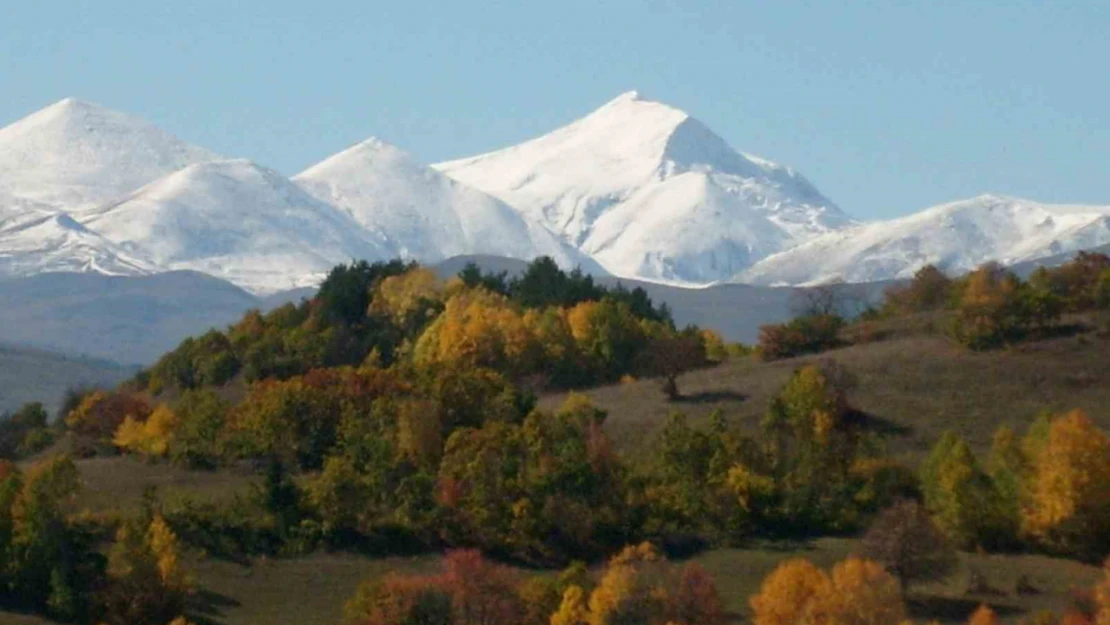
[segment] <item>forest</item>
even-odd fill
[[[979,571],[966,572],[965,601],[943,609],[921,598],[965,569],[968,557],[1044,558],[1097,570],[1110,554],[1110,445],[1106,361],[1110,339],[1110,257],[1082,253],[1064,265],[1038,269],[1025,279],[995,264],[955,278],[928,266],[872,303],[846,302],[843,290],[818,286],[800,297],[795,320],[762,328],[757,345],[730,344],[710,328],[676,327],[669,310],[640,289],[608,288],[541,257],[519,276],[485,273],[473,265],[447,281],[417,264],[356,262],[334,268],[314,297],[193,337],[117,388],[72,389],[54,420],[39,404],[29,404],[0,421],[0,609],[29,618],[106,625],[220,623],[198,606],[208,591],[195,574],[210,562],[306,561],[322,553],[353,554],[366,559],[435,558],[417,570],[399,567],[358,583],[340,608],[344,624],[551,625],[897,624],[919,622],[1110,624],[1110,567],[1052,598],[1053,609],[1017,610],[1001,598],[1050,596],[1024,571],[1003,591]],[[123,461],[135,471],[172,471],[183,480],[241,479],[247,486],[218,499],[197,491],[168,494],[152,479],[132,504],[87,505],[88,467]],[[1002,407],[1002,419],[950,414],[952,401],[991,411],[989,367],[1010,367],[1028,353],[1039,363],[1025,398],[1060,397],[1026,413]],[[983,378],[922,377],[924,393],[893,368],[862,384],[854,357],[887,348],[918,362],[927,341],[943,368],[978,362]],[[780,545],[784,555],[735,606],[728,576],[714,575],[698,559],[756,545]],[[835,561],[813,561],[803,545],[851,541]],[[700,389],[696,380],[722,375],[745,392]],[[913,398],[913,408],[878,409],[874,394]],[[631,437],[629,419],[659,414],[649,434]],[[1054,357],[1083,373],[1057,384]],[[771,374],[775,382],[757,402],[750,387]],[[907,430],[931,432],[914,446],[903,444]],[[943,419],[955,426],[932,434],[927,423]],[[648,412],[621,401],[651,403]]]

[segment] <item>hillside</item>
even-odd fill
[[[173,272],[146,276],[106,276],[95,273],[48,273],[25,278],[0,281],[0,341],[28,345],[126,363],[148,363],[175,346],[185,337],[201,333],[212,327],[223,327],[242,316],[246,310],[257,307],[267,309],[299,298],[299,292],[260,299],[227,282],[196,272]]]
[[[1110,429],[1110,372],[1105,365],[1110,346],[1110,337],[1090,332],[1076,336],[1035,342],[1000,351],[972,353],[942,335],[921,335],[853,346],[813,356],[763,363],[745,358],[712,368],[688,373],[678,378],[683,399],[668,403],[654,381],[642,381],[584,391],[600,407],[611,413],[606,425],[616,441],[625,449],[638,449],[650,443],[672,411],[680,410],[702,423],[717,408],[744,432],[755,434],[771,400],[794,370],[807,363],[834,361],[854,379],[848,401],[869,416],[878,431],[884,434],[890,453],[916,464],[945,431],[951,429],[967,439],[979,453],[987,453],[995,429],[1006,425],[1020,432],[1043,410],[1060,412],[1078,408],[1086,411],[1102,427]],[[541,405],[556,406],[566,398],[562,395],[545,396]]]
[[[41,402],[52,416],[61,405],[63,397],[67,390],[85,387],[111,388],[134,374],[136,370],[107,361],[85,358],[37,349],[0,344],[0,414],[14,411],[27,402]]]
[[[1110,338],[1088,335],[1041,341],[1010,350],[976,354],[967,352],[938,336],[917,336],[850,347],[818,356],[763,364],[746,358],[684,375],[679,382],[685,399],[667,403],[652,380],[585,391],[599,406],[609,411],[606,428],[626,455],[651,441],[671,410],[682,410],[701,422],[717,407],[744,431],[753,432],[770,399],[797,366],[817,360],[834,360],[856,379],[849,400],[869,415],[896,455],[916,463],[944,429],[955,428],[983,453],[996,426],[1006,424],[1022,429],[1039,409],[1085,408],[1104,427],[1110,426],[1110,375],[1103,365]],[[256,558],[247,563],[191,556],[199,590],[192,603],[192,613],[213,625],[244,625],[261,621],[282,625],[327,625],[339,618],[342,605],[361,580],[388,572],[428,572],[438,564],[438,555],[376,557],[322,552],[295,558]],[[944,582],[928,584],[914,591],[909,611],[917,619],[961,624],[981,600],[998,609],[1003,623],[1016,623],[1039,609],[1065,610],[1071,589],[1088,585],[1099,577],[1098,567],[1038,555],[962,554],[957,572]],[[191,472],[132,460],[97,458],[78,463],[91,494],[85,502],[96,510],[119,505],[136,506],[145,485],[156,485],[168,501],[186,492],[207,499],[248,492],[247,480],[239,471]],[[692,558],[716,576],[731,623],[749,622],[748,598],[756,592],[763,577],[782,561],[801,555],[824,567],[859,549],[859,542],[849,538],[824,538],[802,542],[754,541],[739,548],[718,548],[698,554]],[[966,581],[972,570],[984,576],[996,593],[966,594]],[[1013,591],[1016,580],[1023,574],[1039,592],[1020,596]],[[35,617],[3,615],[16,622],[37,625],[48,622]],[[541,400],[544,407],[562,403],[563,395],[550,395]]]

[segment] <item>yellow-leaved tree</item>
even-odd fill
[[[584,625],[588,622],[589,610],[586,603],[585,591],[579,585],[571,585],[564,591],[559,608],[550,618],[550,625]]]
[[[1023,529],[1030,535],[1051,548],[1070,553],[1081,554],[1105,553],[1110,543],[1110,437],[1098,429],[1081,410],[1052,419],[1046,440],[1033,458],[1029,503],[1023,519]]]
[[[117,429],[113,438],[113,444],[121,450],[139,454],[150,457],[163,457],[168,453],[178,421],[174,412],[167,405],[163,404],[157,407],[144,422],[128,415]]]

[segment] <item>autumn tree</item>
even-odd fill
[[[935,265],[929,264],[918,270],[908,284],[888,288],[885,293],[884,312],[888,314],[910,314],[938,310],[948,307],[952,302],[953,281]]]
[[[44,611],[55,618],[70,620],[87,615],[89,590],[99,577],[99,560],[94,551],[92,537],[69,524],[68,517],[73,508],[73,501],[79,489],[79,478],[76,467],[68,457],[56,456],[33,465],[21,479],[19,473],[11,473],[4,481],[4,497],[10,505],[10,542],[7,547],[6,571],[9,576],[7,590],[18,606]]]
[[[799,623],[826,623],[832,625],[897,625],[905,619],[905,611],[897,581],[877,563],[852,557],[835,565],[828,575],[806,560],[796,559],[783,563],[763,581],[759,593],[750,599],[754,625],[795,625]]]
[[[821,352],[841,346],[840,333],[845,324],[844,319],[836,315],[818,314],[800,316],[786,323],[760,326],[757,353],[761,360],[768,361]]]
[[[792,625],[814,622],[817,609],[832,591],[832,583],[827,574],[804,558],[797,558],[782,563],[762,581],[759,592],[751,598],[749,602],[753,613],[752,620],[755,625]]]
[[[1000,621],[997,613],[985,604],[981,604],[968,618],[968,625],[999,625]]]
[[[148,403],[139,397],[123,391],[96,391],[85,396],[77,406],[65,417],[65,423],[68,429],[81,439],[87,441],[97,448],[113,449],[112,440],[120,425],[129,417],[136,422],[144,423],[151,413],[151,408]]]
[[[803,527],[811,531],[815,528],[844,526],[854,515],[854,483],[852,468],[865,454],[864,439],[846,400],[846,389],[851,380],[833,362],[823,366],[807,365],[796,371],[773,402],[761,425],[766,447],[770,477],[774,480],[778,505],[776,520],[783,526]]]
[[[220,443],[223,430],[226,424],[231,405],[213,389],[199,389],[184,392],[172,408],[177,420],[177,424],[173,431],[170,455],[174,461],[192,468],[213,468],[218,464],[221,454]]]
[[[721,625],[725,622],[724,607],[713,577],[702,567],[694,563],[688,563],[682,567],[675,586],[670,591],[667,610],[670,622],[703,625]]]
[[[948,575],[956,566],[956,554],[943,534],[920,503],[910,500],[901,500],[880,513],[863,538],[862,553],[865,557],[881,564],[898,580],[900,591],[903,596],[911,583],[941,579]]]
[[[663,336],[651,339],[640,355],[638,370],[644,375],[661,378],[661,389],[668,399],[674,400],[680,397],[677,379],[682,373],[703,365],[707,362],[706,351],[702,337],[691,333],[682,333],[672,336]]]
[[[1069,553],[1098,557],[1110,551],[1110,439],[1080,410],[1052,419],[1046,442],[1033,459],[1033,472],[1030,489],[1030,503],[1024,519],[1024,530],[1047,546]]]
[[[157,407],[143,423],[130,416],[125,417],[113,437],[113,444],[121,450],[142,455],[147,457],[158,458],[166,456],[170,450],[178,423],[178,418],[169,406],[162,404]]]
[[[604,573],[589,598],[587,625],[640,625],[661,624],[665,614],[664,560],[655,548],[649,544],[645,543],[634,547],[627,547],[608,562]]]
[[[167,623],[182,614],[190,584],[188,576],[181,564],[177,537],[164,519],[156,514],[148,523],[144,517],[121,524],[109,554],[108,571],[108,586],[101,594],[100,598],[104,621],[111,625],[141,625],[151,623]]]
[[[521,622],[525,613],[525,607],[519,595],[522,579],[513,569],[486,560],[477,550],[455,550],[447,553],[444,559],[442,582],[442,587],[451,599],[452,611],[452,622],[456,625],[496,625]]]

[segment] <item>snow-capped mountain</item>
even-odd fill
[[[188,165],[222,158],[208,150],[188,144],[144,120],[94,104],[70,98],[58,102],[0,129],[0,215],[20,208],[11,201],[32,202],[75,213],[112,200],[162,176]]]
[[[551,229],[617,275],[689,283],[704,283],[729,278],[762,258],[813,237],[855,223],[799,174],[788,168],[737,151],[689,114],[630,92],[616,98],[588,116],[534,140],[483,155],[434,165],[455,179],[497,197]]]
[[[564,267],[580,266],[588,272],[687,284],[730,280],[760,284],[807,284],[839,279],[854,282],[906,277],[928,262],[951,272],[967,271],[988,260],[1017,264],[1110,244],[1110,207],[1050,205],[1012,198],[985,196],[938,206],[904,218],[865,224],[855,223],[796,171],[738,151],[685,112],[629,92],[576,122],[536,139],[484,155],[426,167],[398,148],[372,138],[333,156],[291,179],[245,160],[229,160],[178,139],[143,120],[74,99],[63,100],[0,129],[0,279],[63,270],[128,276],[189,269],[224,278],[258,295],[316,284],[333,265],[355,259],[377,260],[400,256],[431,264],[458,255],[489,255],[529,260],[540,255],[551,255]]]
[[[317,284],[334,265],[355,259],[382,260],[393,256],[383,240],[377,240],[344,212],[313,197],[282,175],[244,160],[227,160],[191,165],[147,185],[115,203],[96,209],[85,218],[82,224],[133,255],[164,271],[189,269],[220,277],[257,294]]]
[[[417,162],[407,153],[376,138],[371,138],[328,158],[293,178],[296,183],[320,200],[341,208],[362,226],[388,240],[395,255],[431,264],[456,255],[485,254],[529,260],[542,255],[551,256],[564,267],[580,266],[595,273],[603,271],[591,259],[561,241],[539,223],[524,217],[499,200],[455,181],[433,169]]]
[[[756,284],[809,284],[833,281],[860,282],[909,277],[923,265],[932,264],[952,274],[969,271],[987,261],[1013,264],[1110,243],[1110,206],[1054,205],[995,195],[982,196],[936,206],[902,218],[868,224],[827,234],[765,259],[736,276],[735,281]]]
[[[156,271],[157,267],[141,258],[136,258],[102,236],[87,229],[64,212],[29,211],[19,215],[0,220],[0,277],[23,276],[46,272],[93,272],[109,275],[139,275]]]

